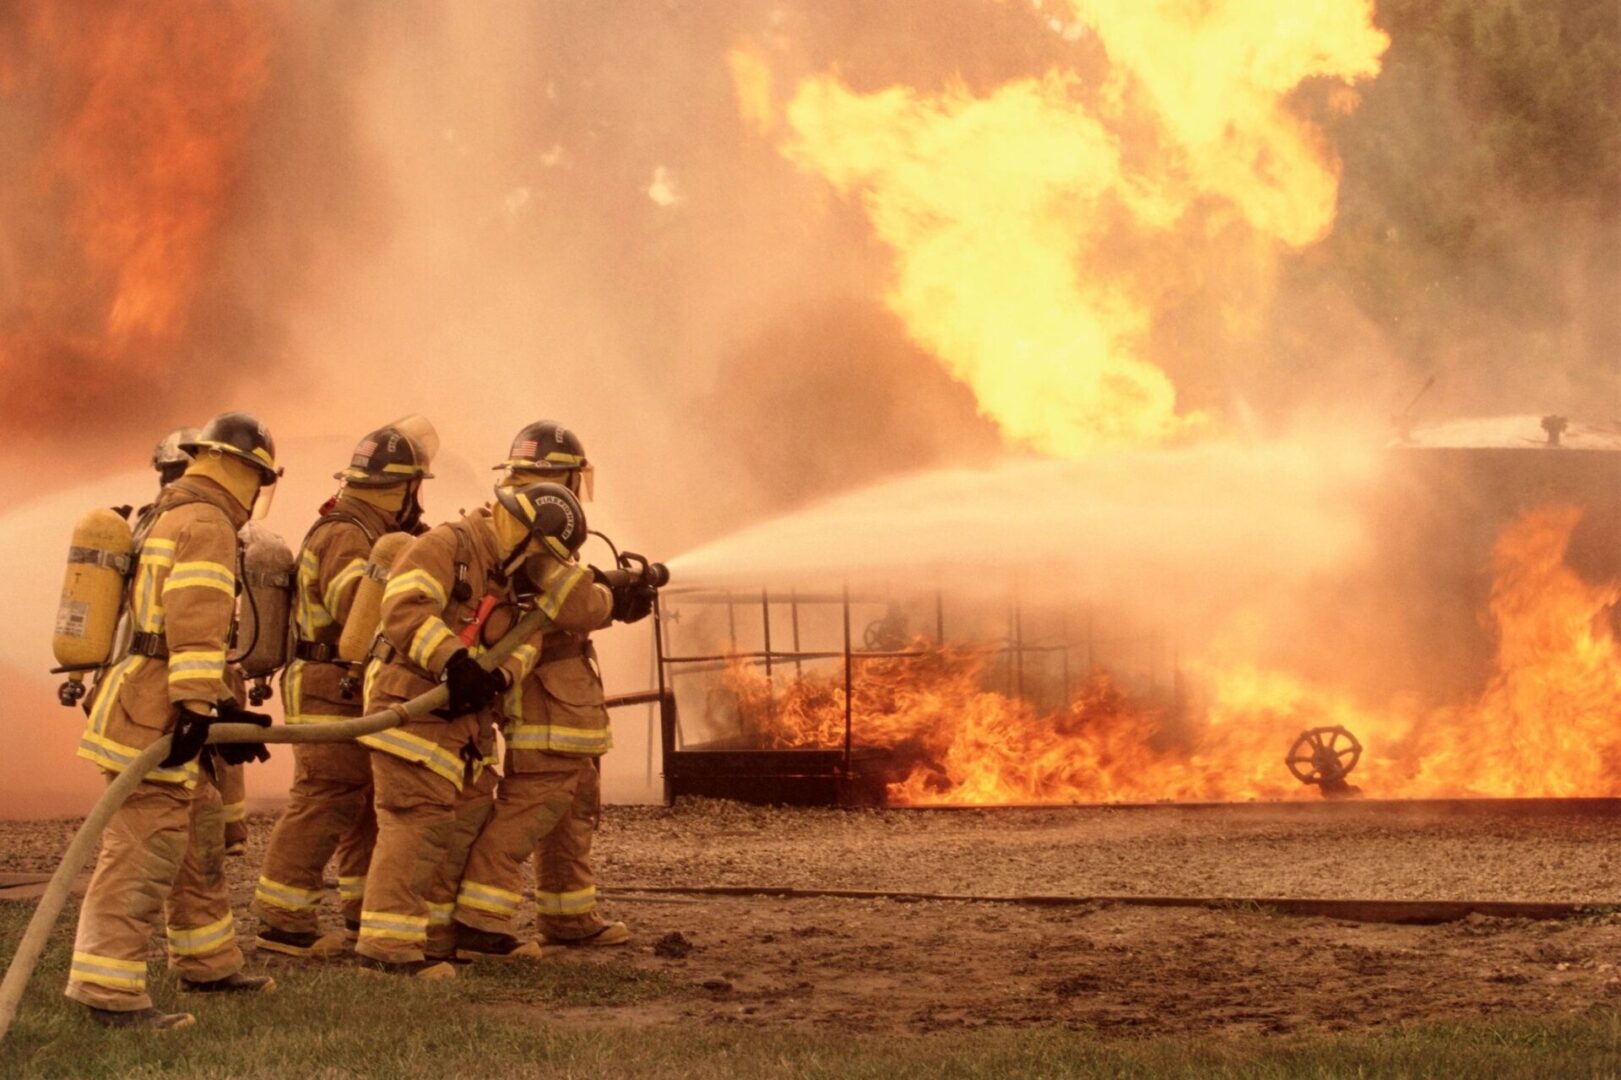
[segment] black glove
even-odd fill
[[[437,711],[440,716],[452,718],[478,711],[494,701],[506,688],[506,675],[500,670],[485,671],[464,648],[453,655],[444,667],[444,681],[450,690],[446,708]]]
[[[633,581],[613,588],[614,603],[613,601],[612,620],[624,623],[633,623],[648,616],[651,612],[657,595],[657,590],[651,586],[639,581]]]
[[[176,707],[174,722],[170,733],[172,742],[169,754],[160,762],[160,768],[175,768],[195,760],[201,752],[206,742],[209,725],[215,720],[212,716],[193,712],[182,707]]]
[[[214,749],[219,758],[227,764],[239,765],[270,760],[270,753],[264,742],[216,743]],[[219,713],[216,722],[250,724],[265,728],[271,727],[271,718],[267,715],[246,710],[232,702],[222,702],[219,706]]]

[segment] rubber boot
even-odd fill
[[[99,1025],[111,1028],[164,1031],[178,1030],[195,1024],[195,1016],[189,1013],[164,1013],[152,1007],[130,1011],[112,1011],[89,1006],[88,1010],[92,1020]]]
[[[379,974],[434,980],[457,978],[456,968],[443,960],[431,959],[398,963],[392,963],[361,956],[359,962],[359,970],[366,974]]]
[[[179,991],[189,993],[272,993],[276,988],[275,980],[269,976],[250,976],[238,972],[217,980],[195,982],[182,978],[179,982]]]
[[[582,936],[568,938],[544,935],[548,944],[572,947],[598,947],[622,945],[629,941],[631,936],[625,923],[619,921],[602,923],[598,928]]]
[[[344,935],[336,932],[324,934],[288,931],[263,925],[255,937],[255,947],[259,950],[298,958],[327,959],[341,955],[347,950],[348,943]]]
[[[456,958],[462,960],[471,960],[483,958],[520,959],[541,959],[546,955],[539,942],[524,941],[512,935],[482,930],[457,923],[456,930]]]

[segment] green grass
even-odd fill
[[[421,984],[363,976],[344,966],[283,971],[281,991],[252,1001],[203,999],[197,1027],[165,1036],[112,1032],[95,1027],[60,995],[66,967],[68,916],[64,918],[12,1032],[0,1049],[0,1077],[375,1078],[536,1077],[663,1077],[699,1080],[764,1077],[948,1080],[971,1077],[1182,1077],[1215,1080],[1352,1077],[1621,1078],[1621,1014],[1598,1008],[1583,1016],[1425,1025],[1329,1037],[1112,1040],[1073,1030],[992,1028],[922,1036],[858,1036],[818,1030],[790,1031],[705,1023],[636,1024],[634,1007],[594,1023],[558,1022],[548,1014],[558,1007],[681,1003],[684,986],[610,961],[492,968],[449,983]],[[0,957],[8,958],[31,908],[0,902]],[[172,979],[159,975],[153,987],[161,1006],[177,1005]]]

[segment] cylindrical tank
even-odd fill
[[[244,651],[235,661],[246,678],[256,679],[270,675],[286,664],[289,651],[289,631],[294,582],[294,557],[283,539],[262,522],[250,521],[240,532],[243,549],[243,594],[239,602],[237,643]]]
[[[121,612],[132,548],[132,531],[126,520],[113,510],[99,508],[86,513],[74,526],[53,637],[53,654],[63,668],[75,668],[59,694],[65,705],[74,704],[83,694],[83,671],[109,662]]]
[[[366,565],[339,642],[339,657],[345,661],[357,663],[365,659],[379,627],[381,602],[393,565],[412,538],[405,532],[391,532],[380,537],[374,545]]]

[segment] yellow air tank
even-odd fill
[[[359,663],[365,660],[379,627],[381,602],[393,564],[412,539],[406,532],[391,532],[380,537],[374,545],[366,565],[339,642],[339,658],[350,663]]]
[[[237,642],[244,652],[233,660],[240,668],[244,677],[255,682],[248,692],[253,705],[262,704],[270,695],[268,678],[287,663],[295,576],[293,555],[283,539],[262,522],[251,521],[240,530],[243,558],[242,596],[239,600]]]
[[[132,532],[128,522],[112,509],[95,509],[82,516],[73,531],[53,639],[53,652],[61,670],[68,670],[69,677],[59,690],[59,698],[65,706],[77,703],[85,694],[84,673],[109,663],[122,610],[127,573],[131,564]]]

